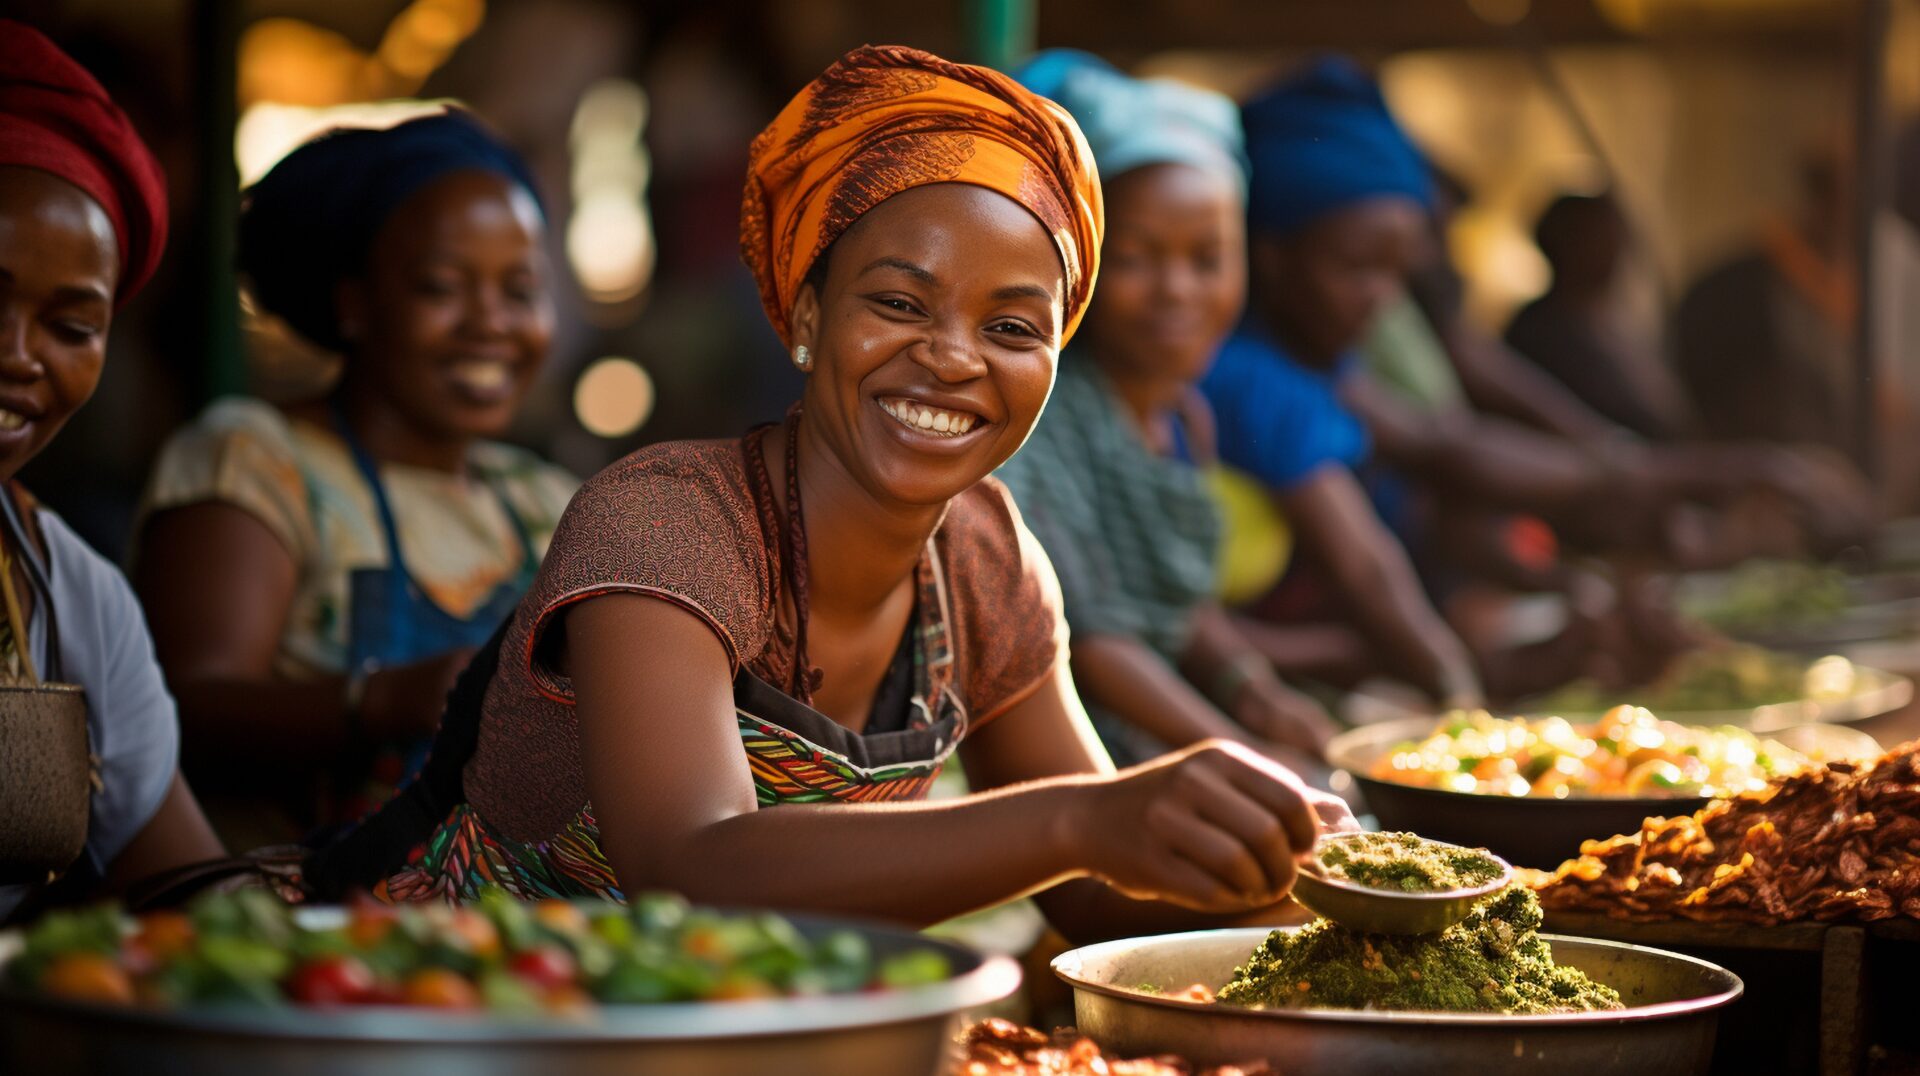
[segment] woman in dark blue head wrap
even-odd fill
[[[1217,415],[1220,458],[1270,490],[1310,571],[1292,575],[1268,606],[1288,619],[1335,613],[1355,619],[1391,673],[1406,678],[1444,703],[1478,703],[1481,689],[1469,653],[1428,602],[1403,548],[1374,511],[1355,473],[1371,451],[1369,432],[1341,397],[1356,371],[1350,356],[1383,305],[1395,296],[1423,238],[1432,180],[1424,159],[1394,121],[1372,79],[1345,58],[1325,57],[1242,105],[1242,117],[1252,168],[1248,194],[1250,315],[1219,355],[1202,386]]]
[[[521,596],[575,483],[570,475],[522,450],[498,444],[546,357],[553,323],[541,208],[525,163],[469,114],[452,108],[389,128],[332,131],[294,150],[245,194],[238,257],[257,307],[342,359],[339,382],[325,399],[283,408],[252,399],[222,399],[166,446],[149,486],[135,572],[181,712],[187,764],[206,776],[216,817],[235,844],[279,840],[350,820],[392,791],[417,762],[453,678]],[[281,811],[262,810],[263,788]]]

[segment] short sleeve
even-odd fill
[[[1028,698],[1052,676],[1068,656],[1068,634],[1059,584],[1045,550],[1026,525],[1005,486],[990,476],[954,500],[936,538],[948,590],[958,679],[975,728]]]
[[[53,604],[58,613],[60,650],[66,678],[85,688],[92,750],[99,760],[100,785],[93,794],[86,849],[95,867],[103,872],[155,815],[169,791],[178,766],[179,730],[175,705],[166,688],[143,613],[124,575],[74,534],[58,516],[42,508],[39,519],[49,553]]]
[[[613,593],[641,594],[672,602],[701,619],[720,638],[735,672],[765,647],[771,607],[769,572],[760,522],[742,475],[736,446],[716,441],[656,448],[618,462],[584,484],[563,513],[533,587],[520,609],[524,621],[514,633],[539,691],[557,701],[572,703],[572,684],[555,666],[555,615],[578,602]]]
[[[1304,368],[1255,338],[1235,337],[1223,350],[1201,386],[1216,415],[1221,460],[1280,490],[1292,490],[1327,465],[1355,467],[1366,459],[1370,447],[1364,426],[1337,400],[1333,378]]]
[[[238,507],[267,526],[299,563],[305,563],[317,540],[307,489],[290,426],[282,413],[262,400],[231,398],[215,402],[192,424],[177,432],[164,446],[149,482],[141,511],[142,518],[168,509],[218,501]]]

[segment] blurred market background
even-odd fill
[[[176,241],[150,294],[117,325],[101,393],[24,479],[110,557],[120,558],[141,484],[160,441],[213,396],[247,390],[281,400],[312,393],[331,366],[246,310],[230,265],[238,191],[305,136],[335,123],[392,122],[432,99],[459,98],[487,117],[534,162],[550,209],[562,315],[553,360],[522,419],[520,439],[584,475],[644,442],[730,434],[774,416],[797,388],[736,255],[738,194],[749,140],[799,84],[853,44],[896,41],[979,62],[1010,64],[1038,46],[1085,47],[1137,73],[1170,75],[1241,94],[1312,51],[1342,49],[1378,70],[1392,106],[1465,200],[1449,226],[1471,317],[1494,333],[1550,279],[1532,230],[1541,209],[1560,194],[1610,191],[1623,208],[1632,240],[1617,302],[1650,394],[1681,392],[1668,361],[1676,305],[1688,283],[1752,244],[1776,220],[1818,205],[1844,239],[1830,274],[1846,303],[1830,331],[1833,369],[1857,410],[1844,445],[1875,477],[1890,516],[1916,508],[1913,411],[1920,339],[1901,339],[1920,292],[1913,266],[1914,158],[1920,151],[1920,0],[943,0],[887,6],[846,0],[636,0],[14,0],[12,13],[44,28],[101,78],[158,150],[173,184]]]

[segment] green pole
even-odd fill
[[[973,62],[1003,71],[1015,66],[1033,52],[1036,44],[1037,0],[968,0],[965,9],[966,46]]]
[[[234,148],[237,119],[237,65],[241,20],[238,0],[200,0],[193,12],[193,35],[201,61],[194,93],[199,126],[196,150],[200,167],[200,238],[193,250],[202,353],[201,375],[197,387],[202,402],[218,396],[244,391],[247,382],[240,334],[235,258],[239,201],[239,182]]]

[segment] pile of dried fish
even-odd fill
[[[953,1071],[955,1076],[1275,1076],[1264,1063],[1251,1067],[1233,1066],[1199,1069],[1175,1057],[1126,1060],[1104,1058],[1098,1045],[1069,1028],[1049,1035],[996,1017],[971,1026],[962,1038],[963,1059]]]
[[[1897,748],[1871,763],[1836,763],[1773,781],[1767,789],[1712,803],[1692,816],[1647,819],[1639,833],[1584,844],[1581,856],[1534,880],[1541,904],[1549,910],[1599,912],[1616,918],[1718,920],[1768,925],[1799,920],[1877,920],[1900,916],[1920,919],[1920,740]]]

